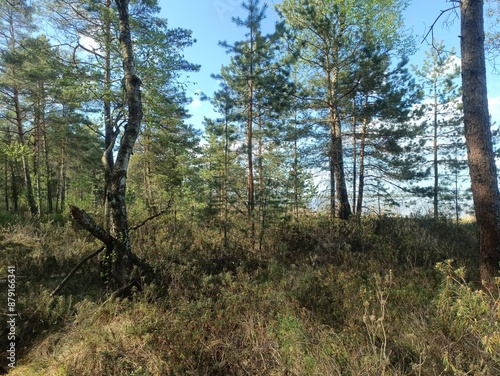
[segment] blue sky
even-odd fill
[[[210,75],[219,73],[221,66],[228,64],[230,57],[223,48],[218,46],[218,42],[224,40],[231,42],[243,39],[245,31],[230,21],[232,17],[245,17],[245,12],[241,7],[242,0],[160,0],[161,16],[168,19],[170,27],[182,27],[193,31],[193,37],[198,41],[193,46],[185,51],[185,56],[190,62],[200,64],[201,68],[200,72],[191,74],[187,79],[190,83],[188,95],[194,98],[193,102],[190,106],[190,111],[193,116],[189,122],[201,129],[203,117],[216,117],[212,110],[211,105],[207,102],[199,102],[195,93],[202,92],[210,96],[217,89],[218,85],[216,81],[211,79]],[[405,13],[405,26],[416,36],[419,42],[441,12],[452,5],[444,0],[414,0]],[[445,46],[449,48],[454,47],[459,52],[459,19],[452,13],[448,13],[440,18],[435,27],[434,36],[437,40],[444,40]],[[492,67],[488,64],[488,89],[490,100],[490,112],[495,122],[500,122],[500,76],[492,74]],[[271,31],[277,16],[274,10],[274,4],[281,2],[277,0],[266,1],[269,6],[266,20],[263,25],[264,31]],[[425,42],[417,44],[419,51],[411,57],[411,63],[420,66],[425,56],[424,51],[429,49],[429,44]]]

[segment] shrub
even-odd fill
[[[456,374],[464,374],[472,369],[483,374],[500,374],[500,278],[497,279],[498,291],[486,293],[482,290],[475,289],[465,278],[466,271],[464,267],[454,269],[452,259],[437,264],[436,268],[442,275],[442,284],[435,303],[437,311],[436,322],[445,339],[442,356],[446,371],[450,371]]]

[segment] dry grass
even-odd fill
[[[464,273],[460,266],[473,270],[476,260],[469,255],[475,240],[469,224],[457,231],[451,225],[420,220],[386,219],[380,222],[330,224],[320,219],[308,219],[297,225],[278,226],[269,230],[261,253],[245,251],[247,244],[232,234],[230,249],[223,250],[219,231],[199,224],[177,223],[174,236],[171,222],[153,223],[134,234],[135,249],[158,269],[158,280],[131,300],[111,301],[69,289],[64,297],[50,298],[45,287],[24,286],[31,300],[22,304],[26,312],[36,312],[39,324],[29,327],[35,334],[13,375],[328,375],[495,375],[500,373],[498,311],[498,300],[475,290],[476,273]],[[41,229],[33,239],[20,233],[36,230],[30,227],[12,231],[1,240],[29,247],[19,263],[33,262],[36,254],[51,245],[48,255],[53,254],[59,266],[65,258],[73,263],[81,251],[66,255],[57,247],[91,247],[79,233],[70,227],[57,228],[58,239],[50,239],[47,229]],[[95,289],[97,284],[78,274],[75,282],[83,289]],[[456,264],[444,263],[436,270],[433,265],[455,256]],[[42,277],[43,284],[52,284]]]

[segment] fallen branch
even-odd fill
[[[52,297],[58,293],[66,284],[69,280],[78,270],[82,265],[92,258],[96,256],[103,251],[106,247],[104,246],[82,259],[68,274],[63,280],[50,295],[50,297]]]
[[[133,287],[137,287],[139,290],[140,286],[140,285],[137,279],[135,277],[134,279],[124,286],[115,291],[111,294],[111,298],[121,298],[130,297],[132,292]]]
[[[116,239],[100,226],[84,211],[75,206],[70,205],[69,207],[72,218],[92,235],[104,243],[105,245],[93,253],[87,256],[76,265],[74,269],[68,274],[60,284],[49,296],[53,296],[57,294],[81,266],[87,261],[100,253],[107,248],[111,248],[115,246]],[[142,276],[149,280],[154,274],[154,268],[146,262],[138,257],[133,253],[131,253],[132,263],[138,267],[142,272]],[[114,292],[113,296],[118,297],[122,296],[130,292],[133,286],[140,288],[140,279],[134,278],[130,283]],[[171,208],[171,203],[169,202],[166,208],[163,210],[133,227],[129,228],[129,230],[136,230],[155,218],[167,212]]]

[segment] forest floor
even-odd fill
[[[500,324],[499,291],[487,293],[480,290],[476,237],[473,223],[456,224],[422,218],[370,218],[359,223],[347,221],[332,222],[312,215],[295,222],[276,223],[267,229],[260,244],[252,248],[243,229],[231,228],[228,246],[224,247],[223,235],[216,225],[157,219],[132,233],[133,250],[156,268],[156,280],[128,300],[108,299],[103,291],[97,258],[91,260],[73,277],[57,297],[49,295],[78,261],[101,246],[69,221],[42,223],[32,221],[3,225],[0,229],[0,313],[7,315],[7,271],[15,265],[16,285],[16,368],[10,370],[10,375],[410,375],[500,375]],[[7,329],[1,333],[2,354],[8,351]],[[7,355],[2,355],[0,365],[8,370]]]

